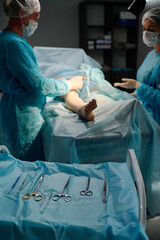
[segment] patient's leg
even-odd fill
[[[72,111],[77,113],[78,115],[82,116],[85,120],[90,121],[94,119],[94,115],[92,111],[97,107],[96,101],[97,100],[93,99],[88,103],[86,105],[80,97],[79,97],[78,93],[74,91],[70,91],[69,93],[62,97],[65,99],[65,104],[68,109]]]
[[[83,117],[85,119],[89,121],[94,120],[94,114],[92,112],[97,106],[96,100],[94,99],[92,99],[92,100],[83,106],[79,109],[79,115]]]
[[[67,81],[69,85],[70,90],[73,91],[78,89],[82,89],[83,85],[83,81],[84,77],[82,76],[75,76],[73,77],[72,77],[68,80]],[[64,80],[64,78],[57,78],[59,79],[55,79],[58,80]]]

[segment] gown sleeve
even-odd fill
[[[27,50],[25,44],[22,42],[18,43],[14,41],[13,42],[13,43],[8,46],[7,57],[8,68],[12,76],[18,80],[20,84],[28,93],[36,96],[37,95],[41,95],[53,97],[67,94],[70,90],[66,80],[56,80],[52,78],[46,78],[46,77],[42,75],[36,62],[29,52],[29,47]]]
[[[137,88],[137,94],[138,98],[142,99],[144,101],[150,105],[155,108],[160,108],[160,65],[159,63],[155,69],[154,69],[152,74],[150,76],[149,83],[150,85],[143,83]]]

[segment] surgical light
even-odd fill
[[[140,14],[143,10],[145,6],[146,2],[146,0],[134,0],[128,8],[128,10],[132,13],[137,16],[141,15]]]

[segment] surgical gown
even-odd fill
[[[137,73],[137,80],[142,83],[138,88],[137,91],[137,95],[138,99],[142,102],[144,106],[159,125],[160,123],[160,53],[156,53],[155,50],[151,50],[153,51],[149,52]]]
[[[19,159],[31,161],[44,159],[43,149],[41,137],[41,131],[43,123],[43,119],[41,115],[41,111],[46,101],[46,96],[53,97],[63,95],[69,92],[69,88],[66,80],[57,81],[52,78],[47,78],[42,75],[40,71],[34,54],[32,48],[23,37],[20,36],[15,33],[7,31],[3,31],[0,35],[0,47],[1,51],[0,58],[0,88],[3,93],[3,96],[0,103],[0,145],[5,144],[9,149],[12,155]]]

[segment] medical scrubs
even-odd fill
[[[138,88],[137,91],[137,95],[138,99],[142,102],[144,106],[159,125],[160,123],[160,53],[156,53],[155,50],[151,50],[153,51],[149,52],[137,73],[137,80],[142,83]]]
[[[35,160],[43,160],[44,156],[41,135],[42,126],[44,121],[41,114],[41,110],[46,102],[46,96],[53,97],[63,95],[69,92],[69,88],[66,80],[57,81],[52,78],[47,78],[42,75],[40,71],[34,54],[32,48],[23,37],[20,36],[15,33],[7,31],[3,31],[0,35],[0,47],[1,51],[0,58],[0,88],[3,93],[3,96],[0,103],[0,144],[3,144],[7,146],[14,157],[24,160],[34,161]]]

